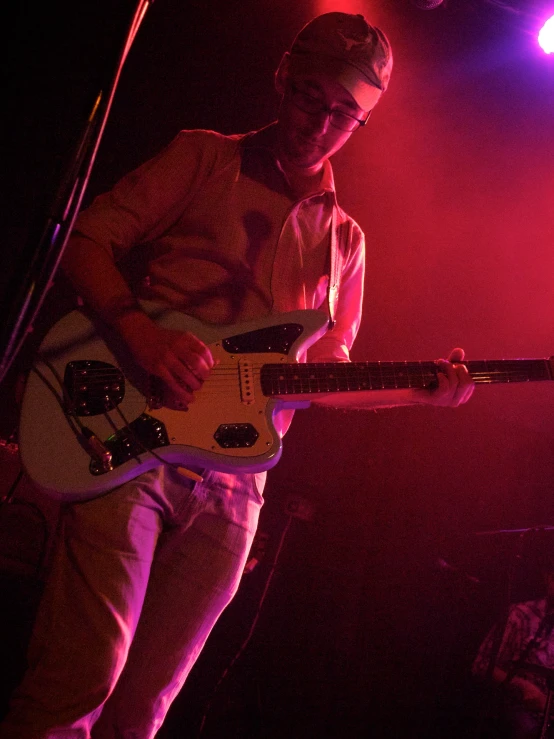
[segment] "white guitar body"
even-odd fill
[[[72,500],[84,500],[95,497],[162,463],[160,457],[166,462],[230,472],[267,470],[278,462],[282,446],[272,417],[279,407],[295,406],[263,395],[261,390],[259,368],[264,363],[292,363],[327,330],[327,316],[317,311],[299,311],[232,326],[208,325],[180,313],[151,304],[144,305],[161,326],[194,333],[208,346],[218,364],[186,411],[163,407],[148,407],[149,379],[131,359],[121,341],[78,311],[71,313],[55,325],[41,345],[36,363],[28,378],[22,406],[20,437],[22,461],[27,473],[43,489]],[[151,446],[157,456],[136,446],[136,435],[120,439],[114,457],[117,463],[108,472],[94,459],[82,431],[82,423],[101,443],[124,432],[127,423],[147,423],[146,434],[157,435],[162,426],[165,442]],[[124,397],[107,411],[80,414],[80,405],[85,406],[91,391],[87,384],[90,377],[100,377],[100,397],[117,395],[119,386],[124,384]],[[70,402],[63,387],[68,365],[75,362],[84,364],[77,377],[74,399]],[[85,367],[91,359],[121,370],[123,382],[101,369]],[[135,448],[129,459],[117,458],[126,445]]]

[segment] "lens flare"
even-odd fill
[[[545,22],[538,35],[538,43],[546,54],[554,53],[554,16],[552,16]]]

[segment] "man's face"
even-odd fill
[[[279,113],[278,122],[280,153],[283,163],[311,174],[318,172],[326,160],[340,149],[352,135],[352,131],[344,131],[331,124],[329,117],[329,110],[336,110],[363,121],[369,113],[360,108],[348,91],[332,78],[322,73],[312,73],[308,75],[300,75],[293,78],[287,76],[284,85],[284,92]],[[307,112],[299,107],[298,100],[303,94],[320,103],[323,109],[319,112]],[[382,93],[375,87],[375,104]]]

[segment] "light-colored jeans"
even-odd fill
[[[203,482],[194,483],[165,468],[158,468],[98,499],[68,506],[62,517],[57,552],[38,616],[29,652],[29,667],[24,680],[13,696],[10,714],[0,729],[1,739],[149,739],[154,736],[202,648],[216,620],[236,592],[257,525],[266,473],[231,475],[206,471]]]

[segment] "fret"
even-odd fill
[[[260,377],[263,394],[267,396],[388,389],[429,388],[436,384],[437,368],[435,362],[405,362],[359,362],[267,364],[261,366]],[[463,362],[476,384],[513,383],[548,380],[553,380],[549,359],[516,359],[514,360],[472,360]]]
[[[383,389],[395,389],[398,387],[393,362],[382,362],[381,365],[385,388]]]
[[[407,376],[408,388],[412,388],[412,377],[413,367],[409,366],[407,361],[405,364],[407,372]]]

